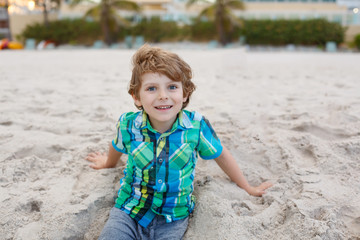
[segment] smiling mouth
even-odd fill
[[[161,110],[166,110],[172,108],[172,106],[159,106],[154,108]]]

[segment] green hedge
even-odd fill
[[[163,41],[177,41],[182,38],[181,28],[177,24],[175,21],[161,21],[160,17],[154,17],[147,19],[145,18],[143,19],[131,29],[130,33],[135,36],[140,35],[144,36],[145,40],[148,42],[153,42],[157,43]]]
[[[246,43],[253,45],[284,45],[288,44],[307,45],[325,45],[327,41],[333,41],[338,44],[343,42],[345,29],[339,24],[329,22],[323,19],[303,20],[243,20],[243,28],[235,28],[228,32],[228,39],[234,41],[238,41],[240,35],[246,36]],[[132,26],[126,28],[121,27],[115,37],[115,41],[122,41],[127,34],[133,36],[142,35],[147,42],[178,41],[184,40],[199,41],[209,41],[217,38],[214,22],[194,20],[192,25],[179,26],[176,22],[169,21],[165,22],[161,21],[159,17],[154,17],[149,19],[144,19]],[[29,25],[21,35],[22,39],[33,38],[37,40],[52,40],[58,44],[74,43],[75,44],[91,44],[96,40],[103,39],[99,22],[90,22],[80,19],[74,20],[60,20],[52,22],[48,28],[41,24]]]
[[[354,43],[358,50],[360,50],[360,34],[359,34],[357,35],[356,35],[354,39]]]
[[[198,19],[197,19],[195,20],[194,20],[192,25],[188,26],[189,30],[189,36],[190,40],[195,41],[206,41],[218,39],[217,38],[216,28],[214,22],[208,21],[202,21]]]
[[[20,39],[32,38],[38,41],[45,40],[49,40],[53,41],[57,44],[92,44],[96,40],[102,38],[101,28],[99,22],[89,22],[82,19],[65,19],[51,22],[48,27],[45,27],[44,24],[40,24],[28,25],[20,36]]]
[[[244,28],[238,31],[241,35],[245,35],[248,44],[271,45],[283,45],[287,44],[310,45],[325,45],[327,41],[333,41],[338,44],[344,41],[345,29],[337,23],[329,22],[323,19],[314,19],[310,20],[245,20]]]

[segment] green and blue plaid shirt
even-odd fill
[[[143,227],[147,227],[156,215],[163,215],[169,223],[186,217],[194,210],[193,184],[198,153],[202,159],[213,159],[221,155],[222,149],[220,141],[207,119],[198,113],[184,110],[178,114],[177,119],[170,130],[161,134],[152,128],[148,119],[147,114],[143,111],[134,113],[130,112],[122,115],[117,124],[117,134],[112,144],[117,151],[128,154],[128,161],[124,172],[125,176],[120,180],[121,184],[115,206],[127,213]]]

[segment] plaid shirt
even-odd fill
[[[147,115],[144,111],[134,113],[130,112],[122,115],[117,124],[117,135],[112,142],[113,147],[118,151],[129,155],[125,171],[125,176],[120,180],[121,184],[115,206],[127,213],[143,227],[147,227],[156,215],[161,215],[165,217],[167,222],[172,222],[186,217],[194,210],[195,200],[192,195],[197,153],[204,159],[213,159],[219,156],[223,150],[219,139],[208,121],[198,113],[184,110],[178,114],[177,119],[170,130],[162,134],[153,129],[150,124]]]

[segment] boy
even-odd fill
[[[193,183],[198,153],[204,159],[214,159],[224,172],[240,187],[253,196],[261,196],[272,183],[266,182],[256,187],[250,186],[230,153],[220,142],[209,122],[197,112],[191,112],[183,110],[188,104],[195,87],[191,80],[192,76],[191,67],[175,54],[161,49],[145,45],[136,52],[133,58],[133,69],[129,89],[129,93],[132,97],[137,108],[141,110],[135,113],[131,112],[123,114],[120,118],[117,125],[117,135],[110,146],[108,155],[99,153],[90,153],[86,159],[91,162],[90,167],[98,169],[115,167],[122,153],[130,154],[128,159],[115,205],[101,234],[99,239],[181,239],[187,229],[188,217],[194,208]]]

